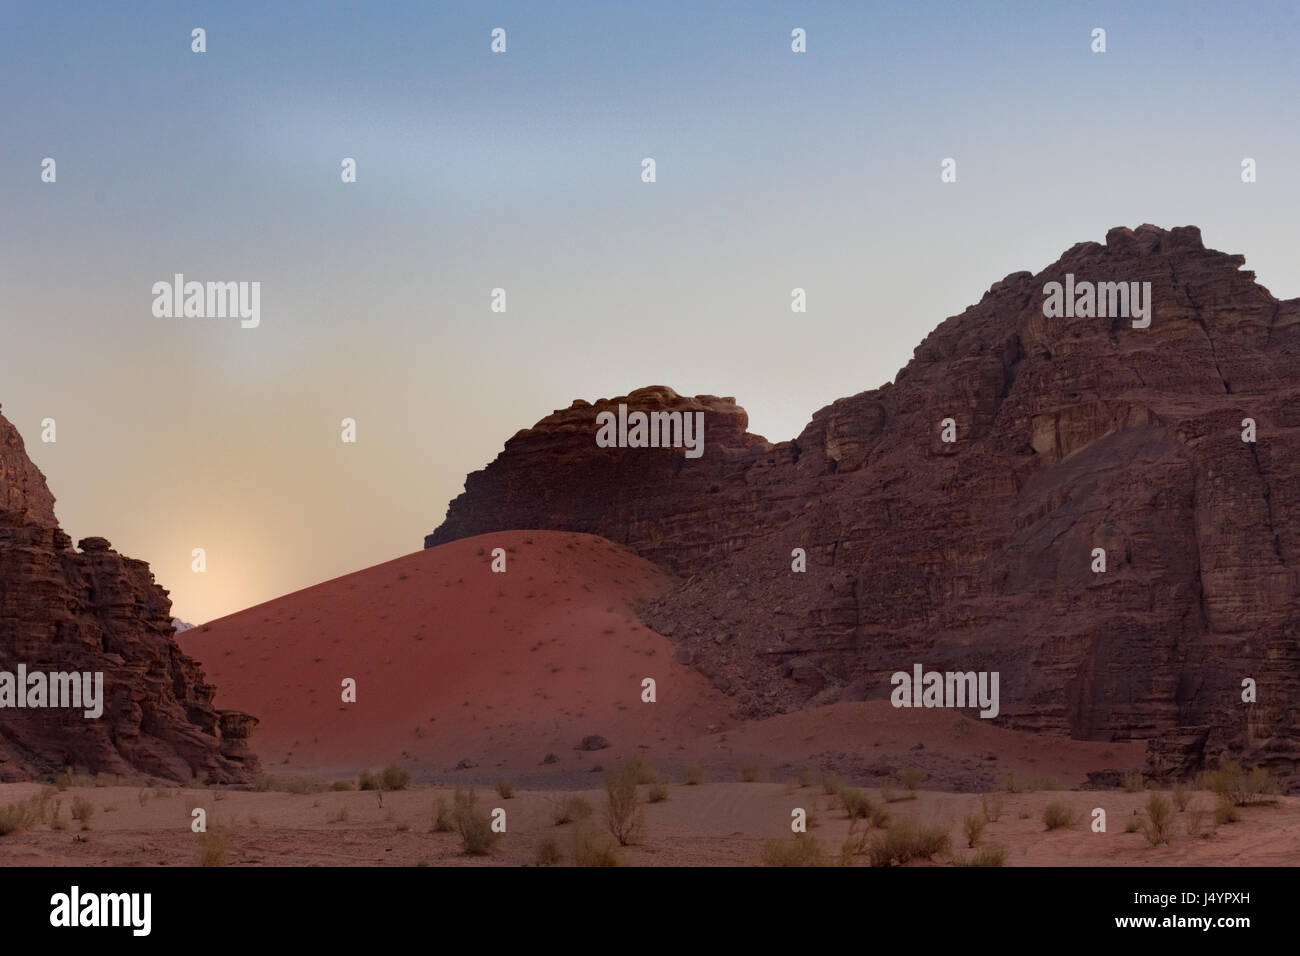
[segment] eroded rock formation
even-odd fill
[[[995,670],[1001,673],[1001,722],[1085,739],[1146,740],[1153,772],[1185,772],[1227,751],[1292,772],[1300,755],[1300,464],[1300,300],[1279,301],[1242,269],[1243,257],[1206,250],[1196,227],[1164,228],[1111,229],[1104,244],[1081,242],[1037,275],[1019,271],[994,284],[980,302],[934,329],[893,383],[821,408],[797,438],[775,445],[746,432],[747,416],[731,399],[683,398],[659,386],[593,405],[579,401],[515,435],[489,467],[473,474],[426,546],[493,530],[528,528],[585,531],[615,539],[679,573],[680,586],[645,611],[650,624],[681,643],[680,653],[735,696],[739,713],[753,717],[841,698],[885,698],[895,670]],[[596,448],[594,415],[623,401],[636,408],[700,409],[706,413],[705,454],[691,461],[677,448]],[[1134,328],[1129,318],[1044,318],[1044,285],[1070,274],[1081,282],[1151,282],[1151,327]],[[794,548],[808,552],[807,573],[790,571]],[[1246,677],[1258,684],[1257,703],[1241,701]],[[957,441],[941,441],[944,418],[955,419]],[[1095,548],[1106,550],[1106,572],[1091,570]],[[1241,440],[1247,417],[1255,422],[1257,442]]]
[[[58,528],[45,478],[28,457],[18,431],[0,415],[0,671],[15,673],[21,664],[29,672],[103,672],[103,714],[89,720],[82,709],[0,709],[0,780],[20,780],[73,767],[82,772],[124,774],[143,773],[185,782],[201,772],[212,782],[240,782],[257,768],[246,746],[255,718],[212,708],[214,688],[205,682],[197,662],[183,654],[175,642],[168,593],[155,583],[147,563],[119,555],[104,538],[86,538],[74,549],[68,535]]]

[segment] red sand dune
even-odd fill
[[[674,644],[639,624],[628,602],[658,593],[668,581],[662,570],[603,538],[571,533],[515,531],[478,536],[425,550],[267,602],[179,635],[184,650],[198,659],[217,688],[216,707],[247,710],[261,719],[251,743],[269,771],[351,769],[398,760],[418,774],[446,771],[464,758],[481,767],[535,768],[549,752],[560,759],[551,769],[583,770],[644,745],[658,752],[727,724],[730,702],[695,671],[673,661]],[[616,749],[584,754],[573,749],[588,734],[604,735]],[[341,682],[349,677],[357,681],[357,702],[341,702]],[[491,551],[507,548],[507,572],[491,572]],[[641,702],[644,677],[657,681],[657,703]]]

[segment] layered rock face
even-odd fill
[[[45,478],[27,456],[18,431],[0,415],[0,671],[15,673],[22,664],[28,673],[103,672],[102,715],[91,720],[82,708],[0,708],[0,780],[19,780],[69,767],[94,773],[145,773],[184,782],[203,771],[212,782],[241,782],[257,769],[246,743],[256,720],[244,714],[213,709],[214,692],[196,662],[182,653],[174,640],[168,593],[155,583],[147,563],[119,555],[103,538],[86,538],[73,550],[70,537],[58,528]]]
[[[472,476],[427,545],[509,527],[586,531],[617,540],[679,573],[680,586],[645,611],[649,624],[680,642],[679,652],[736,697],[739,715],[759,716],[838,699],[887,698],[893,671],[999,671],[1000,721],[1023,728],[1093,740],[1146,740],[1153,773],[1185,772],[1227,752],[1289,772],[1300,758],[1300,465],[1300,300],[1277,301],[1234,256],[1205,249],[1198,229],[1143,226],[1077,245],[1039,274],[1016,273],[993,285],[980,302],[932,331],[893,383],[823,407],[795,440],[773,445],[746,432],[747,416],[729,399],[685,399],[662,387],[557,412],[511,439],[495,462]],[[597,448],[594,414],[623,402],[637,408],[701,409],[706,416],[704,457],[689,460],[679,448]],[[1151,283],[1150,327],[1135,328],[1130,317],[1044,317],[1045,284],[1068,281]],[[791,571],[795,548],[807,550],[807,572]],[[1257,686],[1255,703],[1243,702],[1243,680]],[[1256,442],[1242,441],[1246,418],[1254,421]],[[1105,550],[1105,572],[1094,572],[1095,548]],[[953,419],[956,441],[944,442],[944,419]]]

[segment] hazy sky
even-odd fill
[[[1278,297],[1299,296],[1300,4],[812,3],[421,3],[0,3],[0,402],[48,478],[62,524],[73,536],[104,535],[121,551],[149,561],[180,616],[196,623],[418,549],[470,472],[487,464],[511,434],[558,408],[651,384],[736,397],[760,435],[791,439],[823,404],[891,380],[926,333],[1013,270],[1040,270],[1070,246],[1119,225],[1201,225],[1208,246],[1239,254]],[[191,280],[261,281],[261,326],[243,330],[237,319],[154,318],[152,286],[179,271]],[[807,289],[809,313],[791,314],[790,290]],[[1259,182],[1240,182],[1241,158],[1257,159]],[[357,419],[357,444],[340,441],[341,418]],[[507,289],[507,313],[488,310],[493,287]],[[192,548],[207,549],[208,573],[191,573]],[[358,182],[340,182],[342,158],[357,159]],[[939,182],[944,157],[957,159],[957,183]],[[206,29],[207,53],[191,53],[191,28]],[[57,444],[39,441],[44,417],[57,420]],[[507,30],[507,53],[490,52],[492,28]],[[790,52],[792,28],[807,30],[807,53]],[[1107,53],[1090,52],[1092,28],[1107,30]],[[655,158],[658,182],[641,182],[641,158]],[[41,182],[43,158],[57,160],[57,182]]]

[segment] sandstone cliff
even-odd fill
[[[735,696],[739,713],[753,717],[841,698],[887,698],[889,673],[920,663],[937,670],[995,670],[1001,673],[1001,722],[1085,739],[1146,740],[1153,772],[1185,772],[1228,750],[1287,772],[1300,760],[1300,466],[1300,300],[1278,301],[1241,268],[1244,258],[1204,249],[1198,228],[1111,229],[1104,244],[1081,242],[1037,275],[1019,271],[994,284],[980,302],[934,329],[893,383],[823,407],[796,439],[774,445],[746,433],[747,415],[728,398],[682,398],[662,387],[591,405],[580,401],[512,437],[493,464],[473,474],[426,545],[508,528],[562,529],[603,534],[678,572],[679,587],[645,611],[649,624],[680,642],[678,653]],[[691,461],[678,449],[601,449],[594,444],[594,415],[621,402],[637,408],[698,408],[706,413],[705,454]],[[1044,285],[1070,274],[1085,281],[1151,282],[1154,315],[1149,329],[1133,328],[1128,318],[1044,318]],[[807,573],[790,572],[794,548],[807,549]],[[1244,678],[1258,683],[1258,702],[1242,703]],[[1090,570],[1094,548],[1106,549],[1106,573]],[[955,419],[957,442],[940,440],[944,418]],[[1245,417],[1257,424],[1257,442],[1241,440]]]
[[[14,672],[22,663],[29,672],[103,672],[103,715],[89,720],[81,709],[0,709],[0,781],[25,779],[70,767],[94,773],[145,773],[182,782],[203,771],[213,783],[245,781],[257,766],[246,745],[256,719],[241,713],[214,710],[213,692],[195,661],[182,653],[174,640],[168,593],[156,584],[146,563],[119,555],[103,538],[86,538],[73,550],[70,537],[58,528],[45,478],[29,459],[17,430],[0,415],[0,671]]]

